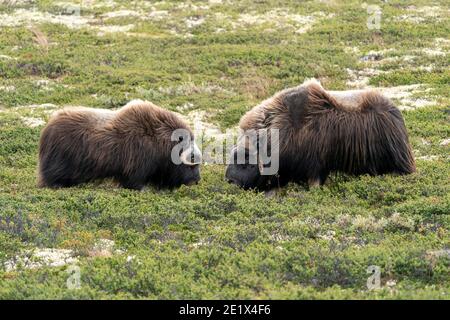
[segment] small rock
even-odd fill
[[[430,155],[428,156],[422,156],[415,158],[418,160],[431,161],[438,160],[439,158],[439,156],[435,155]]]
[[[386,286],[389,287],[393,287],[397,284],[395,280],[389,280],[386,282]]]
[[[114,245],[115,245],[114,241],[107,239],[99,239],[95,244],[91,250],[89,252],[89,256],[94,257],[110,257],[113,255],[114,251]]]
[[[439,250],[433,250],[427,251],[425,255],[425,259],[429,262],[432,267],[434,268],[437,263],[440,260],[438,259],[445,258],[450,259],[450,249],[443,249]]]
[[[73,251],[66,249],[44,248],[38,248],[26,252],[10,260],[5,263],[5,267],[6,271],[12,271],[16,269],[20,266],[22,266],[27,269],[34,269],[39,268],[44,266],[57,267],[64,266],[64,265],[76,263],[78,260],[74,255]]]
[[[382,59],[384,57],[381,54],[377,53],[368,53],[368,54],[361,57],[360,60],[363,61],[378,61]]]
[[[25,117],[20,118],[22,119],[23,123],[27,126],[31,128],[34,128],[40,126],[45,125],[45,121],[42,119],[39,118]]]
[[[12,86],[0,86],[0,91],[11,92],[15,91],[16,89],[15,87],[11,85]]]
[[[319,235],[318,237],[324,240],[330,241],[333,240],[336,233],[335,231],[331,230],[330,230],[325,233],[327,234]]]
[[[443,250],[438,250],[428,251],[427,254],[428,257],[432,257],[436,258],[445,257],[450,258],[450,249],[441,249]]]

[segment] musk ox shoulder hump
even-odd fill
[[[136,132],[146,135],[170,135],[174,130],[182,128],[190,131],[188,126],[183,119],[173,112],[164,109],[150,102],[141,100],[133,100],[117,111],[115,118],[110,123],[111,127],[117,130],[131,132],[129,133]]]
[[[83,107],[66,107],[66,108],[56,111],[52,114],[47,125],[47,127],[58,125],[63,125],[64,122],[69,126],[78,126],[86,129],[86,130],[99,128],[112,119],[113,119],[116,113],[115,111],[104,109],[99,109]]]
[[[387,111],[395,107],[390,100],[379,92],[371,89],[361,90],[333,91],[328,91],[323,88],[319,82],[308,81],[306,85],[299,86],[302,88],[306,88],[308,93],[307,103],[310,108],[328,109],[332,108],[337,109],[340,111],[355,112],[362,112],[375,109],[382,111]]]
[[[282,90],[250,110],[242,117],[239,125],[242,130],[258,129],[271,127],[282,128],[287,126],[290,128],[298,128],[301,124],[301,119],[303,119],[308,115],[335,110],[345,112],[362,112],[372,110],[387,111],[398,110],[390,100],[377,91],[373,90],[326,91],[317,80],[311,79],[296,87]]]

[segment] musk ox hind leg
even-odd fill
[[[45,165],[41,165],[38,181],[38,187],[45,188],[61,188],[74,186],[78,183],[72,179],[70,171],[66,170],[61,170],[61,167],[51,166]]]
[[[54,120],[54,122],[47,125],[43,130],[40,138],[39,147],[38,183],[38,187],[57,188],[70,187],[78,183],[75,170],[78,159],[82,157],[79,149],[69,148],[66,146],[71,145],[71,140],[63,139],[61,125]]]
[[[53,148],[46,148],[42,146],[45,145],[45,142],[41,143],[39,166],[38,173],[38,187],[45,188],[43,187],[53,188],[70,187],[78,183],[73,179],[73,170],[74,167],[71,160],[67,157],[62,157],[58,154],[58,150]]]

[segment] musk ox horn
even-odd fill
[[[181,162],[186,165],[190,166],[197,165],[201,164],[202,160],[202,155],[200,150],[196,144],[195,143],[191,143],[189,147],[184,151],[181,153],[180,158]]]

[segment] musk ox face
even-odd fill
[[[171,168],[167,172],[169,173],[169,177],[163,178],[160,180],[164,183],[166,181],[170,184],[171,181],[174,187],[181,185],[181,184],[188,185],[197,184],[200,180],[200,165],[202,160],[201,156],[201,152],[195,142],[193,134],[189,130],[181,129],[182,128],[175,130],[172,134],[172,140],[177,142],[172,146],[171,159]]]
[[[250,135],[255,137],[252,142],[247,141],[248,135],[244,134],[238,143],[231,152],[230,163],[227,167],[225,177],[228,182],[236,184],[245,189],[255,189],[266,190],[271,188],[279,182],[278,179],[278,150],[272,150],[271,143],[265,143],[266,139],[260,134],[255,133]],[[241,140],[245,140],[244,144]]]
[[[225,175],[228,182],[236,184],[245,189],[255,188],[258,187],[262,188],[265,183],[264,178],[261,174],[257,163],[250,162],[249,150],[245,148],[241,148],[235,147],[232,151],[231,159],[234,159],[233,163],[228,165]],[[243,152],[245,157],[243,163],[238,163],[238,152]]]
[[[167,171],[168,175],[165,177],[161,177],[160,183],[158,185],[161,187],[166,187],[171,188],[178,187],[182,185],[187,185],[187,186],[191,185],[196,184],[200,181],[200,164],[191,165],[181,164],[179,165],[175,165]]]
[[[39,187],[68,187],[97,179],[114,178],[122,187],[139,190],[148,184],[163,188],[174,188],[183,184],[190,185],[200,180],[200,169],[201,155],[194,141],[194,137],[191,130],[176,114],[158,107],[149,102],[133,101],[117,111],[102,110],[87,108],[69,108],[57,112],[42,131],[39,148]],[[182,137],[174,137],[173,132],[183,132]]]
[[[307,183],[311,186],[324,184],[330,172],[341,172],[353,175],[367,174],[372,175],[389,174],[408,174],[415,171],[415,164],[402,115],[389,99],[374,91],[363,90],[334,92],[325,90],[317,81],[309,81],[298,87],[287,89],[276,94],[249,111],[240,121],[240,129],[244,131],[266,129],[275,129],[279,131],[278,150],[278,170],[274,173],[264,175],[259,153],[257,163],[229,164],[226,173],[226,180],[245,188],[268,189],[287,184],[289,181]],[[233,151],[233,158],[237,150],[244,147],[238,145]]]

